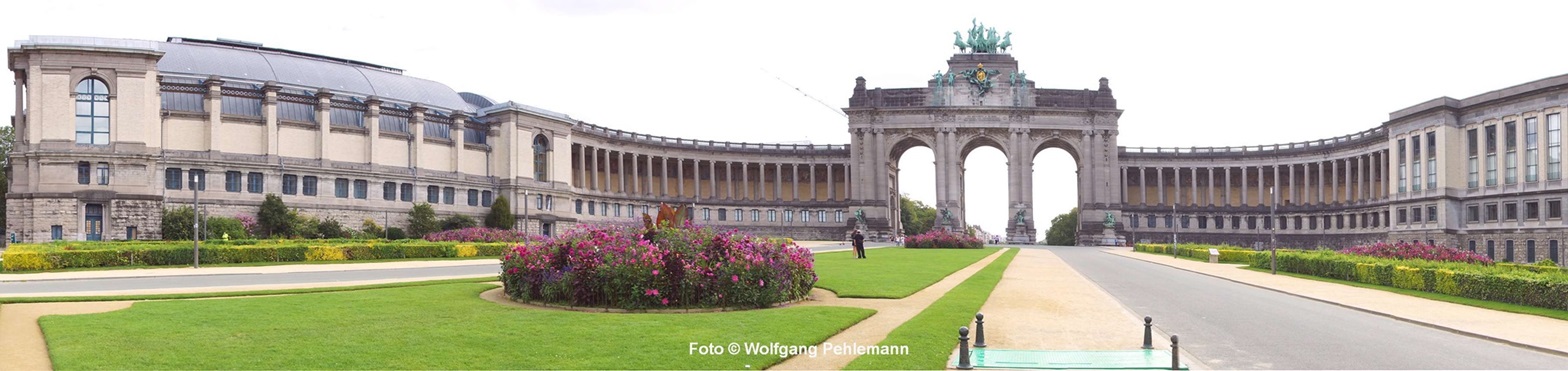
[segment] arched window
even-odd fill
[[[83,79],[75,88],[76,114],[76,144],[109,145],[109,127],[110,123],[109,92],[106,84],[101,80],[94,78]]]
[[[533,142],[534,164],[534,178],[538,181],[548,181],[547,174],[547,162],[546,155],[549,150],[549,141],[544,135],[540,134],[535,136]]]

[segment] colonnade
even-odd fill
[[[1274,199],[1269,193],[1278,186],[1280,206],[1325,205],[1359,203],[1387,198],[1387,151],[1376,152],[1336,159],[1291,163],[1235,166],[1125,166],[1121,168],[1124,179],[1123,198],[1128,205],[1143,206],[1245,207],[1273,205]]]
[[[581,144],[573,144],[572,184],[580,192],[592,192],[634,198],[662,197],[708,201],[748,202],[753,201],[785,202],[802,201],[844,201],[848,199],[847,164],[826,162],[822,163],[778,162],[692,158],[682,158],[630,152]]]

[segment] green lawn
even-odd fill
[[[957,329],[961,326],[968,326],[1000,280],[1005,269],[1019,250],[1010,248],[1006,253],[935,302],[909,321],[896,328],[878,345],[909,346],[909,355],[862,355],[848,365],[845,369],[944,369],[957,342]]]
[[[258,296],[336,292],[405,287],[458,283],[476,283],[497,281],[498,277],[481,277],[426,281],[415,281],[353,286],[319,287],[292,289],[259,290],[245,291],[134,295],[84,296],[28,297],[0,297],[0,304],[13,303],[89,302],[98,301],[161,300]]]
[[[760,369],[784,360],[773,354],[711,355],[691,354],[691,343],[727,345],[732,342],[816,344],[875,313],[867,309],[836,307],[794,307],[749,311],[691,314],[612,314],[512,308],[478,299],[478,294],[495,286],[483,284],[462,283],[328,293],[220,300],[141,302],[126,310],[97,314],[45,317],[40,319],[56,369],[632,369],[748,369]]]
[[[854,259],[853,250],[815,254],[815,269],[819,277],[816,286],[833,291],[840,297],[869,298],[901,298],[906,297],[997,251],[994,247],[979,249],[911,249],[892,247],[866,250],[867,259]]]
[[[495,260],[499,268],[499,256],[476,256],[472,257],[437,257],[415,258],[379,259],[308,261],[279,261],[236,263],[204,263],[199,266],[202,268],[235,267],[249,267],[291,265],[345,264],[398,262],[413,261],[468,260]],[[13,279],[21,279],[30,274],[69,272],[151,269],[189,269],[191,265],[128,265],[124,266],[92,267],[86,268],[61,268],[42,271],[0,271],[0,277],[5,277]]]
[[[1281,271],[1276,274],[1299,278],[1341,284],[1401,294],[1434,300],[1507,312],[1535,315],[1562,320],[1568,320],[1568,311],[1491,301],[1469,298],[1416,290],[1412,290],[1366,283],[1342,280]],[[1244,269],[1266,273],[1270,271],[1264,268],[1240,267]]]

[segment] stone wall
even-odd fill
[[[1491,247],[1490,255],[1494,261],[1532,264],[1541,260],[1550,259],[1553,251],[1553,241],[1557,244],[1555,250],[1558,258],[1553,260],[1561,267],[1568,267],[1563,260],[1568,260],[1568,231],[1558,230],[1544,230],[1534,231],[1526,230],[1522,231],[1476,233],[1454,236],[1455,246],[1462,250],[1473,251],[1483,255],[1489,255],[1488,241]],[[1533,255],[1530,248],[1532,240],[1534,244]],[[1508,248],[1511,240],[1512,248]],[[1510,259],[1510,249],[1512,254]]]
[[[163,200],[113,200],[107,212],[106,228],[103,238],[113,240],[131,239],[144,240],[156,240],[161,239],[161,223]],[[136,227],[135,236],[127,236],[127,227]]]

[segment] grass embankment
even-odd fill
[[[979,249],[912,249],[896,248],[867,249],[867,259],[855,259],[853,251],[844,251],[815,254],[815,269],[820,279],[815,286],[833,291],[840,297],[859,298],[901,298],[906,297],[939,281],[954,272],[966,267],[999,250],[994,247]]]
[[[901,346],[908,345],[910,353],[906,355],[862,355],[848,365],[845,369],[945,369],[950,355],[957,344],[957,329],[961,326],[968,326],[1000,280],[1005,270],[1019,250],[1010,248],[1006,253],[953,289],[913,318],[894,330],[879,345]]]
[[[875,313],[869,309],[834,307],[795,307],[735,312],[687,314],[614,314],[514,308],[479,299],[479,293],[496,287],[482,284],[445,284],[345,292],[221,300],[142,302],[126,310],[97,314],[45,317],[40,320],[57,369],[640,369],[746,369],[761,369],[785,359],[773,354],[707,355],[690,353],[691,342],[727,347],[730,342],[816,344]]]
[[[1395,293],[1451,303],[1507,312],[1534,315],[1563,320],[1568,320],[1568,311],[1483,300],[1469,298],[1416,290],[1407,289],[1350,281],[1280,271],[1276,274],[1298,278],[1346,285]],[[1267,268],[1242,267],[1240,268],[1264,273],[1270,272]]]

